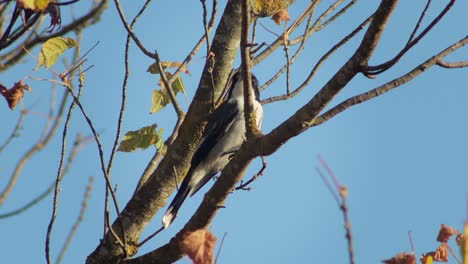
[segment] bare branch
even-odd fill
[[[117,148],[120,137],[121,132],[121,128],[123,121],[123,117],[125,110],[126,103],[127,85],[128,80],[130,72],[128,59],[129,57],[130,42],[131,38],[129,34],[127,34],[125,49],[124,61],[125,65],[125,70],[124,79],[122,85],[122,94],[121,105],[118,118],[116,136],[115,134],[114,142],[107,167],[107,174],[110,175],[115,154],[117,152]],[[146,0],[146,1],[131,22],[130,27],[132,29],[140,17],[144,12],[148,6],[151,0]],[[106,220],[108,213],[108,206],[109,192],[109,188],[105,187],[105,200],[104,217]],[[109,226],[106,221],[104,221],[103,236],[104,237],[106,233]]]
[[[357,95],[346,100],[340,103],[315,119],[313,123],[313,127],[319,125],[329,120],[340,113],[344,111],[350,107],[372,99],[385,93],[395,88],[400,86],[413,79],[425,71],[429,68],[436,64],[443,58],[454,51],[462,47],[468,43],[468,35],[466,37],[458,41],[452,45],[442,51],[436,55],[430,58],[423,63],[417,66],[409,72],[385,84],[367,92]]]
[[[186,115],[182,109],[177,101],[177,100],[171,85],[168,81],[165,74],[163,67],[162,67],[158,52],[156,50],[154,53],[155,57],[155,61],[156,61],[161,78],[163,81],[165,88],[168,92],[171,102],[178,117]]]
[[[121,20],[127,32],[143,53],[149,57],[155,59],[155,54],[152,53],[147,49],[145,47],[133,31],[126,19],[120,4],[120,0],[113,0]]]
[[[302,36],[299,46],[290,60],[288,60],[289,64],[284,65],[277,73],[262,85],[259,89],[262,91],[272,84],[275,80],[281,76],[289,67],[291,63],[291,66],[299,56],[304,49],[307,38],[305,36],[312,25],[312,17],[313,19],[315,9],[310,13],[306,26],[305,31]],[[291,41],[288,42],[291,44]]]
[[[86,27],[96,22],[98,18],[106,8],[108,0],[101,0],[99,4],[94,7],[88,12],[82,16],[72,22],[68,25],[62,26],[60,30],[52,34],[48,35],[43,34],[39,36],[33,38],[29,41],[19,44],[17,48],[15,48],[7,53],[0,56],[0,61],[7,61],[0,64],[0,71],[4,71],[15,65],[27,54],[24,50],[31,50],[35,46],[46,41],[51,38],[62,36],[78,28],[82,27]]]
[[[319,156],[319,160],[322,165],[327,171],[328,175],[332,180],[334,184],[335,190],[331,187],[322,172],[317,167],[317,170],[331,192],[338,203],[339,207],[342,212],[344,220],[346,233],[346,237],[348,244],[348,252],[350,264],[355,264],[354,256],[354,252],[352,239],[351,224],[349,218],[349,211],[347,203],[347,196],[348,192],[346,187],[338,182],[337,178],[334,173],[325,161]],[[340,198],[339,200],[336,194],[337,192]]]
[[[423,38],[424,38],[429,31],[435,27],[447,13],[452,7],[456,0],[450,0],[445,7],[421,33],[411,41],[408,42],[405,46],[395,57],[388,61],[379,65],[375,66],[367,66],[363,74],[368,77],[371,78],[376,75],[384,72],[392,67],[414,46]]]
[[[19,208],[7,213],[0,214],[0,219],[15,216],[26,211],[34,206],[47,197],[54,189],[55,181],[50,184],[48,188],[35,198],[29,202]],[[67,174],[77,154],[83,145],[88,143],[89,139],[83,138],[79,133],[76,137],[72,150],[70,152],[63,170],[63,175]]]
[[[407,45],[414,39],[415,35],[419,28],[422,22],[431,3],[431,0],[428,0],[425,7],[421,13],[420,17],[413,30],[413,31],[410,36],[408,40],[406,45]]]
[[[59,264],[62,262],[65,253],[71,243],[73,238],[81,223],[84,219],[84,216],[87,209],[93,185],[94,178],[91,176],[89,178],[81,205],[81,208],[78,216],[70,231],[62,248],[57,258],[56,263]]]
[[[261,101],[262,104],[266,104],[282,100],[286,100],[295,96],[308,86],[322,64],[336,51],[345,44],[351,39],[367,25],[372,19],[374,15],[372,15],[362,22],[358,27],[332,47],[331,49],[322,56],[314,67],[309,75],[303,83],[292,92],[290,94],[286,94],[278,96],[274,96]]]
[[[13,172],[7,185],[4,190],[0,194],[0,205],[2,205],[9,194],[12,190],[16,183],[24,167],[33,155],[34,155],[48,145],[53,137],[56,133],[61,121],[65,108],[68,95],[65,93],[62,99],[59,107],[58,112],[49,130],[46,129],[44,130],[45,136],[38,140],[21,158],[18,162]]]
[[[461,68],[468,67],[468,61],[452,62],[447,62],[442,59],[439,59],[436,64],[441,67],[446,68]]]
[[[241,181],[239,185],[240,186],[235,187],[234,191],[241,190],[250,191],[251,189],[250,187],[246,187],[263,175],[267,167],[267,164],[264,158],[265,157],[261,157],[262,161],[262,166],[258,172],[253,175],[250,179],[245,182]]]
[[[22,125],[25,117],[28,111],[23,109],[22,111],[21,109],[20,115],[14,129],[12,131],[8,138],[5,141],[0,147],[0,153],[11,143],[14,138],[19,136],[19,132],[22,128]]]

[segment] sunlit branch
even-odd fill
[[[274,52],[274,51],[282,45],[284,36],[279,36],[275,41],[266,48],[259,54],[252,59],[252,67],[253,67],[261,62]],[[318,0],[310,3],[308,6],[300,16],[299,18],[295,20],[292,24],[287,30],[287,31],[289,35],[301,25],[310,15],[313,12],[320,2],[320,0]]]
[[[414,46],[423,38],[424,38],[429,31],[434,28],[435,25],[438,24],[451,8],[456,0],[451,0],[445,7],[422,32],[411,41],[408,42],[405,46],[395,57],[388,61],[379,65],[375,66],[368,66],[364,69],[363,74],[368,77],[372,78],[376,75],[384,72],[392,67]]]
[[[88,12],[77,19],[66,25],[61,27],[61,29],[56,32],[52,34],[47,35],[41,34],[43,35],[36,36],[29,41],[26,41],[18,45],[15,49],[11,50],[4,54],[0,55],[0,61],[3,61],[0,65],[0,71],[4,71],[15,65],[27,54],[24,50],[31,50],[35,46],[46,41],[51,38],[62,36],[78,28],[82,27],[86,27],[96,22],[97,20],[96,18],[100,16],[105,9],[107,5],[107,0],[101,0],[99,4],[94,7]]]
[[[262,85],[259,89],[262,91],[268,87],[284,73],[287,69],[289,64],[286,64],[272,77]],[[290,65],[291,63],[292,65],[299,56],[304,49],[306,41],[309,39],[305,37],[302,37],[299,46],[292,57],[289,61]],[[310,13],[303,36],[305,36],[305,33],[306,35],[308,30],[312,25],[312,21],[314,14],[315,9]]]
[[[61,263],[65,254],[65,253],[69,247],[75,234],[84,218],[88,205],[91,193],[93,186],[94,177],[90,176],[88,181],[88,185],[86,187],[83,199],[81,204],[81,208],[79,214],[68,235],[64,244],[61,249],[57,258],[56,263],[59,264]]]
[[[107,167],[107,173],[110,177],[113,162],[115,154],[117,151],[117,147],[119,142],[124,115],[125,111],[127,94],[127,88],[128,80],[130,72],[129,63],[129,56],[130,42],[131,38],[129,34],[127,34],[124,57],[125,71],[124,77],[122,85],[122,91],[121,104],[117,123],[116,134],[114,138],[114,143],[111,151],[110,156]],[[146,0],[146,1],[131,22],[130,27],[132,29],[140,17],[144,12],[152,0]],[[105,191],[104,216],[106,220],[108,213],[108,209],[109,189],[106,185]],[[105,220],[104,222],[103,233],[103,238],[106,233],[109,226]]]
[[[66,103],[68,96],[65,92],[59,107],[58,112],[54,119],[53,123],[48,131],[47,128],[44,130],[45,136],[40,139],[21,157],[12,173],[11,177],[4,190],[0,194],[0,205],[2,205],[9,194],[12,190],[15,185],[17,180],[23,169],[32,156],[41,150],[48,145],[53,137],[56,133],[60,123],[65,110]]]
[[[50,184],[48,188],[32,200],[19,208],[7,213],[0,214],[0,219],[12,217],[22,213],[26,211],[36,205],[48,196],[54,189],[55,181]],[[83,138],[79,133],[76,138],[71,151],[70,152],[63,170],[63,175],[66,175],[69,171],[73,162],[81,147],[89,142],[88,138]]]
[[[372,19],[374,15],[372,15],[365,20],[354,30],[335,45],[326,53],[322,56],[314,67],[309,75],[303,83],[292,92],[288,96],[288,94],[281,95],[279,96],[275,96],[265,99],[260,102],[263,104],[267,104],[273,102],[282,100],[286,100],[299,94],[304,88],[308,86],[310,82],[313,78],[322,64],[335,52],[341,47],[345,44],[351,39],[367,25]]]
[[[442,59],[439,59],[436,64],[441,67],[446,68],[461,68],[468,67],[468,61],[452,62],[447,62]]]
[[[151,53],[148,49],[147,50],[143,44],[133,31],[126,19],[120,4],[120,0],[114,0],[114,2],[120,18],[127,32],[143,53],[149,57],[155,59],[155,54]]]
[[[467,36],[444,50],[443,51],[427,60],[423,63],[419,65],[409,72],[385,84],[367,92],[354,96],[342,102],[337,105],[316,118],[313,123],[313,127],[319,125],[329,120],[340,113],[344,111],[350,107],[364,102],[370,100],[387,92],[406,83],[436,64],[443,58],[454,51],[462,47],[468,43],[468,36]]]

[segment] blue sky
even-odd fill
[[[399,252],[411,250],[406,234],[411,229],[417,255],[435,249],[437,232],[442,223],[461,229],[464,220],[468,182],[466,167],[468,99],[467,69],[447,69],[433,67],[409,83],[369,102],[353,107],[324,124],[313,128],[291,140],[275,154],[266,158],[268,165],[265,174],[251,185],[252,191],[235,193],[230,196],[224,209],[219,212],[210,229],[219,239],[227,233],[218,263],[348,263],[342,216],[333,198],[315,171],[318,153],[323,157],[349,191],[348,201],[357,263],[376,263]],[[125,33],[112,2],[100,22],[84,32],[82,49],[87,50],[99,40],[99,45],[87,57],[94,67],[88,72],[82,101],[101,136],[107,161],[112,146],[118,114],[124,69],[123,64]],[[83,263],[87,255],[94,249],[102,235],[103,183],[96,146],[93,142],[80,152],[68,175],[64,178],[56,222],[52,235],[52,255],[54,260],[78,212],[88,176],[96,178],[87,214],[64,259],[64,263]],[[163,61],[182,61],[202,33],[200,1],[180,1],[169,2],[154,1],[136,27],[135,31],[149,50],[158,50]],[[458,0],[445,19],[392,69],[372,80],[358,75],[335,100],[333,105],[349,97],[376,87],[405,73],[428,58],[466,35],[468,2]],[[44,241],[52,206],[52,196],[20,216],[1,220],[0,229],[5,262],[39,263],[44,261]],[[153,62],[132,45],[127,109],[122,131],[133,130],[155,123],[164,128],[166,138],[176,117],[172,107],[150,116],[151,94],[158,80],[145,70]],[[352,10],[325,30],[312,36],[302,56],[292,67],[291,85],[299,85],[316,60],[333,45],[375,10],[379,1],[359,1]],[[15,209],[40,193],[55,179],[60,150],[60,136],[39,154],[33,157],[25,168],[14,190],[0,210],[6,212]],[[311,98],[348,58],[361,40],[361,34],[324,64],[308,88],[293,100],[265,105],[263,132],[269,132]],[[425,4],[417,1],[400,1],[370,64],[377,64],[390,58],[404,45]],[[153,149],[131,153],[117,153],[112,174],[121,207],[129,200],[140,174],[153,154]],[[40,114],[27,115],[21,137],[13,142],[1,155],[0,172],[0,189],[4,186],[18,159],[40,135],[46,121]],[[196,209],[211,183],[192,198],[186,201],[173,225],[144,246],[140,252],[144,253],[164,244],[177,232]],[[36,113],[47,113],[51,89],[49,83],[27,80],[34,92],[25,96],[24,107],[32,107]],[[27,57],[22,64],[2,75],[2,83],[9,86],[25,76],[50,77],[46,70],[34,71],[34,61]],[[284,54],[279,52],[253,69],[261,84],[267,81],[284,62]],[[203,65],[204,47],[188,67],[192,75],[183,76],[189,99],[194,94]],[[19,111],[10,112],[4,103],[0,141],[9,134],[16,121]],[[91,134],[81,114],[75,111],[70,130],[68,149],[77,132]],[[282,78],[262,93],[262,98],[283,93],[286,87]],[[143,238],[161,226],[162,209],[144,231]],[[468,60],[468,50],[466,46],[449,56],[447,61]],[[445,1],[436,1],[433,5],[423,26],[441,10]],[[138,8],[133,3],[123,2],[127,18],[132,18]],[[296,18],[305,4],[298,1],[290,8],[291,18]],[[270,42],[276,37],[259,27],[259,40]],[[260,21],[271,30],[281,33],[282,28],[266,18]],[[246,178],[256,172],[262,165],[257,161],[252,164]],[[182,95],[178,97],[184,110],[188,108]],[[89,3],[81,1],[75,13]],[[324,1],[318,11],[328,6],[332,2]],[[221,0],[219,14],[225,4]],[[179,263],[190,263],[186,258]]]

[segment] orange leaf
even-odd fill
[[[437,249],[435,252],[434,256],[434,260],[440,262],[448,262],[448,258],[447,245],[446,243],[442,243]]]
[[[185,254],[196,264],[212,264],[214,261],[214,249],[217,238],[211,233],[204,229],[200,229],[193,232],[187,234],[180,243],[181,250]]]
[[[291,18],[289,14],[287,9],[284,9],[277,12],[277,13],[272,16],[272,20],[278,25],[279,25],[284,21],[289,21]]]
[[[442,224],[437,237],[437,241],[444,243],[448,242],[451,236],[459,233],[457,230],[449,226]]]
[[[32,92],[32,90],[28,85],[24,84],[22,80],[20,81],[15,83],[12,88],[8,89],[4,86],[0,84],[0,94],[3,95],[7,102],[10,109],[13,110],[19,102],[24,96],[24,90],[26,90],[30,92]]]

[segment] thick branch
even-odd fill
[[[185,175],[191,157],[200,139],[205,124],[204,120],[211,109],[212,97],[218,98],[221,93],[232,66],[233,61],[239,47],[241,15],[240,1],[229,1],[223,15],[212,43],[211,52],[215,54],[216,63],[213,68],[205,66],[197,92],[179,131],[179,135],[172,144],[168,147],[166,156],[161,161],[157,170],[151,175],[146,184],[142,186],[128,203],[120,216],[113,224],[114,230],[120,230],[119,221],[123,222],[127,237],[130,241],[127,245],[136,244],[143,229],[159,209],[164,206],[167,199],[175,188],[174,177],[180,182]],[[114,238],[109,233],[87,260],[87,263],[113,263],[121,257],[123,252],[114,242]],[[129,252],[136,253],[136,249],[130,249]]]
[[[262,149],[260,155],[269,155],[273,153],[291,138],[300,134],[309,128],[314,124],[314,120],[318,115],[347,84],[356,74],[358,74],[367,63],[374,51],[380,39],[382,33],[398,1],[396,0],[383,0],[375,14],[373,19],[359,47],[355,53],[338,71],[312,99],[292,116],[268,134],[261,138],[260,142]]]

